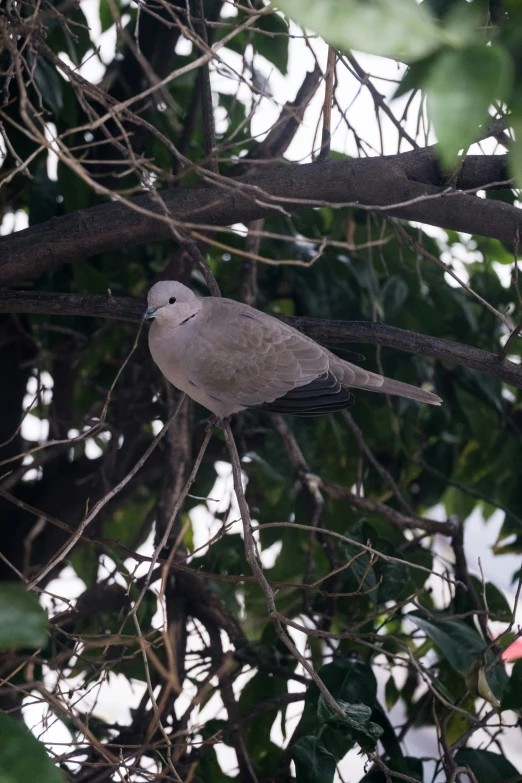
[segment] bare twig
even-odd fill
[[[319,155],[319,160],[324,160],[328,159],[330,154],[331,132],[331,114],[334,85],[335,67],[337,56],[334,48],[330,46],[328,52],[327,67],[325,77],[325,95],[323,109],[323,122],[321,147]]]
[[[244,494],[242,483],[241,466],[239,457],[230,425],[227,421],[224,425],[225,437],[232,465],[234,487],[242,518],[246,557],[252,571],[265,596],[269,614],[273,621],[275,630],[280,639],[311,677],[330,706],[341,717],[345,717],[343,711],[308,661],[297,649],[283,628],[276,608],[274,594],[264,574],[258,558],[257,549],[253,534],[249,509]]]
[[[121,481],[100,500],[97,502],[91,512],[83,519],[74,535],[69,540],[61,549],[59,553],[53,558],[31,582],[28,586],[31,590],[33,588],[64,559],[71,550],[78,542],[82,536],[85,530],[98,514],[104,506],[116,496],[129,482],[141,468],[166,433],[171,423],[174,419],[178,412],[184,399],[184,395],[182,395],[171,418],[165,423],[160,431],[146,451],[133,467]]]

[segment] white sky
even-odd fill
[[[480,558],[486,579],[497,585],[513,603],[514,597],[511,576],[521,565],[519,556],[495,557],[492,552],[504,515],[498,511],[486,524],[478,512],[474,512],[466,524],[465,546],[471,571],[479,576],[478,562]],[[302,82],[305,72],[313,69],[313,56],[303,40],[293,39],[290,44],[288,76],[284,77],[262,58],[257,58],[255,66],[267,78],[274,100],[262,99],[252,124],[253,132],[260,134],[268,130],[279,115],[279,106],[294,97]],[[357,132],[380,153],[380,139],[370,92],[362,88],[358,96],[359,85],[343,67],[339,66],[337,96],[344,111],[354,102],[349,117]],[[111,675],[109,684],[90,694],[81,705],[97,703],[93,713],[107,720],[130,721],[129,709],[137,705],[143,693],[143,683],[130,683],[122,676]],[[98,83],[104,72],[103,62],[108,63],[113,58],[116,36],[115,27],[100,36],[98,0],[83,0],[81,5],[91,28],[91,36],[100,47],[101,62],[96,56],[89,56],[81,69],[82,76]],[[310,161],[323,100],[323,88],[316,92],[306,113],[304,121],[288,150],[287,158],[297,161]],[[384,78],[374,82],[384,96],[391,96],[396,86],[389,80],[400,78],[403,68],[393,61],[359,54],[358,61],[367,72]],[[192,513],[195,546],[203,545],[219,526],[207,507],[202,505]],[[335,108],[332,117],[332,149],[357,156],[353,138],[341,121],[341,114]],[[406,750],[413,755],[438,755],[432,730],[421,729],[410,732]],[[72,598],[80,594],[85,586],[68,566],[49,586],[49,591]],[[358,781],[363,774],[364,760],[353,750],[339,766],[346,783]],[[209,497],[219,498],[221,508],[225,496],[230,494],[230,467],[223,463],[217,465],[218,479]],[[48,425],[30,414],[24,422],[23,435],[30,440],[41,441],[47,437]],[[465,265],[471,258],[466,236],[462,245],[447,251],[445,261],[459,262],[455,270],[466,278]],[[503,744],[511,760],[521,769],[522,757],[518,730],[507,732]],[[382,122],[385,154],[395,154],[398,149],[398,133],[392,123],[383,115]],[[14,215],[8,214],[0,227],[0,233],[9,233],[27,226],[27,215],[21,211]],[[63,725],[57,720],[45,733],[45,738],[57,744],[68,743],[71,737]],[[235,756],[231,749],[222,746],[217,752],[227,772],[235,768]],[[214,71],[212,78],[214,87],[233,92],[237,86]],[[220,50],[221,58],[233,69],[240,70],[240,56],[227,50]],[[301,709],[300,704],[288,707],[287,729],[290,734]],[[326,65],[327,47],[320,41],[313,41],[313,47],[324,69]],[[219,713],[218,697],[212,699],[201,714],[202,720]],[[36,725],[41,721],[42,711],[38,705],[26,707],[26,716]],[[399,723],[404,719],[404,711],[400,702],[392,712],[392,722]],[[509,285],[510,269],[497,265],[503,284]],[[412,109],[407,129],[414,137],[417,111]],[[282,737],[277,721],[272,730],[272,740],[281,745]],[[239,91],[239,97],[249,105],[252,95],[244,85]],[[88,446],[87,455],[93,459],[100,452],[93,440]],[[387,673],[377,669],[381,699]],[[289,629],[296,643],[303,650],[303,636]],[[406,105],[404,97],[392,105],[397,114]],[[429,227],[430,234],[443,241],[444,232]],[[191,45],[183,39],[178,46],[178,51],[186,51]],[[277,549],[266,553],[267,563],[277,557]],[[150,539],[141,549],[150,554],[152,543]],[[182,700],[188,705],[192,692],[190,687]],[[440,555],[446,554],[444,542],[439,540]],[[50,390],[53,380],[48,376],[44,381]],[[491,153],[494,149],[488,141],[484,150]],[[476,734],[473,739],[474,744],[485,739]],[[230,518],[238,518],[237,508]],[[522,623],[521,610],[516,618]],[[504,713],[505,720],[514,716]],[[28,401],[33,390],[28,388]],[[430,135],[428,140],[431,144],[435,139]],[[50,160],[51,173],[55,164]],[[209,504],[212,511],[216,504]]]

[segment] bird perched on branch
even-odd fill
[[[440,405],[441,399],[430,392],[371,372],[339,358],[307,336],[275,318],[249,306],[232,300],[214,297],[200,299],[188,288],[179,282],[163,281],[155,284],[148,293],[148,307],[141,320],[153,320],[149,335],[149,346],[153,359],[167,379],[175,386],[221,419],[248,408],[256,408],[272,412],[305,416],[318,416],[347,408],[355,402],[351,388],[397,395],[429,404]]]

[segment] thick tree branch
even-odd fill
[[[292,317],[281,319],[319,342],[331,345],[353,342],[379,345],[443,361],[477,370],[518,388],[522,388],[522,367],[500,356],[481,349],[439,338],[421,334],[376,322],[350,321],[336,321],[303,317]],[[64,315],[80,315],[136,322],[140,320],[146,305],[145,300],[108,296],[24,291],[0,290],[0,313],[14,313]]]
[[[446,228],[512,242],[522,221],[520,210],[501,201],[483,199],[433,182],[440,178],[432,150],[420,150],[394,156],[366,159],[331,161],[303,165],[291,164],[264,169],[254,174],[232,179],[208,174],[208,184],[161,190],[161,200],[169,211],[170,218],[181,223],[209,224],[215,226],[251,221],[283,212],[289,213],[307,207],[325,205],[356,205],[405,219],[421,221]],[[157,199],[142,195],[131,200],[132,208],[118,201],[104,204],[45,222],[0,239],[0,284],[28,279],[66,263],[76,263],[90,256],[171,237],[169,221]],[[455,187],[484,188],[505,178],[505,160],[498,156],[470,156],[463,164]]]

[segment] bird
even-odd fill
[[[338,357],[317,342],[280,320],[246,304],[220,297],[199,298],[190,288],[177,281],[159,281],[151,287],[142,321],[152,321],[148,339],[152,358],[163,374],[173,385],[206,408],[219,420],[225,420],[235,413],[251,408],[277,413],[309,417],[328,414],[350,407],[354,402],[353,388],[395,395],[434,405],[441,405],[441,398],[426,390],[371,372]]]

